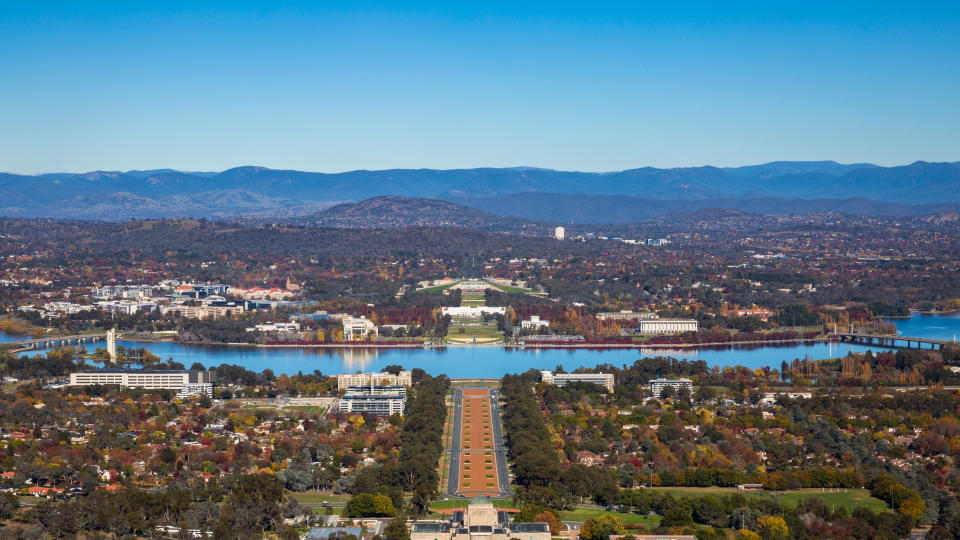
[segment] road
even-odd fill
[[[493,428],[494,444],[496,462],[499,484],[499,490],[505,495],[510,493],[508,470],[506,460],[506,455],[502,434],[502,429],[499,410],[499,395],[497,389],[491,389],[490,394],[490,402],[491,420]]]
[[[447,493],[450,495],[455,495],[460,485],[458,485],[460,472],[461,442],[463,396],[462,389],[455,389],[454,404],[454,417],[452,429],[452,436],[450,452],[448,483]]]

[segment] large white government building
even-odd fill
[[[163,389],[176,390],[182,395],[204,394],[212,397],[212,387],[216,379],[216,372],[212,371],[184,370],[160,370],[138,369],[107,368],[105,369],[74,372],[70,374],[69,386],[115,385],[123,387],[153,389]]]
[[[553,371],[541,370],[541,380],[548,384],[561,387],[571,382],[583,382],[596,384],[607,389],[608,392],[613,392],[614,388],[614,375],[609,373],[585,373],[555,374]]]
[[[686,332],[696,332],[698,329],[698,322],[693,319],[645,319],[639,321],[638,334],[672,334]]]
[[[377,326],[370,320],[364,317],[348,317],[342,318],[343,336],[344,341],[352,341],[365,340],[371,335],[376,336],[378,332]]]

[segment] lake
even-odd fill
[[[599,364],[628,365],[645,356],[669,356],[689,360],[702,360],[711,366],[726,366],[741,365],[751,368],[770,366],[779,369],[781,362],[797,358],[821,359],[844,356],[850,351],[860,352],[882,348],[850,344],[800,343],[720,347],[716,348],[582,349],[536,349],[516,350],[482,346],[452,347],[444,349],[304,349],[191,345],[168,342],[120,341],[125,347],[144,347],[163,359],[172,358],[188,367],[197,362],[209,367],[224,363],[240,365],[255,372],[270,368],[277,374],[320,371],[325,374],[361,371],[378,371],[387,365],[398,364],[407,369],[420,368],[432,374],[444,373],[455,378],[483,377],[495,378],[507,373],[519,373],[531,368],[551,370],[560,365],[568,371],[581,367],[592,367]],[[960,313],[943,316],[916,315],[908,319],[896,319],[898,329],[905,335],[951,340],[954,334],[960,335]],[[104,343],[96,343],[89,348],[104,347]]]
[[[898,319],[887,319],[887,321],[895,323],[899,334],[906,336],[930,339],[955,340],[960,337],[960,313],[941,314],[913,314],[910,318]]]

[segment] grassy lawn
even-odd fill
[[[820,498],[826,505],[842,505],[852,509],[858,506],[864,506],[874,511],[879,511],[885,509],[887,505],[882,501],[871,496],[867,489],[849,489],[845,491],[837,492],[824,491],[819,488],[806,488],[808,489],[786,490],[780,496],[780,501],[789,505],[794,506],[804,499],[814,497]],[[687,496],[701,496],[709,494],[726,495],[737,493],[736,487],[662,487],[660,488],[647,488],[662,491],[666,491],[678,497]],[[775,492],[746,492],[746,496],[776,498]]]
[[[611,514],[619,518],[625,524],[656,524],[661,520],[660,516],[652,516],[630,513],[610,512],[602,510],[590,509],[581,509],[579,508],[574,510],[561,512],[561,521],[576,521],[581,522],[607,514]]]
[[[264,404],[245,404],[240,407],[244,409],[257,410],[269,410],[280,411],[275,407]]]
[[[317,504],[321,505],[327,502],[334,502],[345,503],[350,500],[351,495],[326,494],[314,492],[290,492],[291,495],[299,502],[303,504]]]
[[[470,499],[462,498],[464,499],[443,500],[434,502],[429,506],[433,510],[450,509],[461,508],[465,508],[470,501]],[[519,506],[515,505],[511,499],[506,499],[500,500],[494,499],[492,502],[496,508],[515,508],[519,509]]]
[[[450,340],[465,343],[473,342],[473,337],[476,337],[478,342],[489,342],[502,340],[503,334],[497,327],[496,322],[484,322],[478,319],[455,319],[449,327],[447,337]]]
[[[812,488],[787,491],[780,497],[783,503],[795,506],[802,499],[813,497],[820,498],[827,505],[847,506],[848,510],[859,506],[863,506],[874,511],[881,511],[887,508],[886,503],[871,496],[867,489],[851,489],[839,492],[824,492],[820,489]]]
[[[449,284],[442,285],[420,289],[416,289],[411,292],[419,293],[432,293],[441,292],[448,289],[454,285],[461,283],[461,281],[457,281]]]
[[[310,405],[298,406],[288,406],[284,408],[294,410],[319,414],[323,414],[327,408],[320,406],[312,406]]]
[[[472,307],[481,307],[485,306],[485,293],[467,292],[463,292],[461,296],[461,306]]]
[[[488,281],[487,283],[492,287],[496,289],[507,293],[520,294],[532,294],[541,295],[544,294],[532,289],[518,287],[506,285],[503,285]]]

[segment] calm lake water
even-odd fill
[[[899,334],[906,336],[930,339],[953,340],[960,338],[960,312],[942,315],[916,314],[907,319],[888,319],[889,322],[895,323]]]
[[[752,368],[768,366],[779,368],[781,362],[799,358],[821,359],[842,356],[851,351],[858,352],[879,348],[856,345],[818,343],[690,349],[683,348],[617,349],[600,350],[580,349],[510,350],[497,347],[452,347],[444,349],[292,349],[187,345],[168,342],[121,341],[125,347],[144,347],[163,359],[172,358],[188,367],[196,361],[208,367],[224,363],[240,365],[255,371],[271,368],[276,374],[319,371],[325,374],[374,370],[396,363],[407,369],[421,368],[432,374],[444,373],[451,377],[499,377],[506,373],[519,373],[531,368],[552,369],[561,364],[568,371],[580,367],[592,367],[599,364],[628,365],[641,357],[668,356],[689,360],[702,360],[711,366],[725,366],[740,365]],[[944,316],[916,315],[909,319],[896,319],[898,330],[905,335],[943,339],[953,339],[954,334],[960,335],[960,313]],[[91,347],[105,346],[101,342]]]

